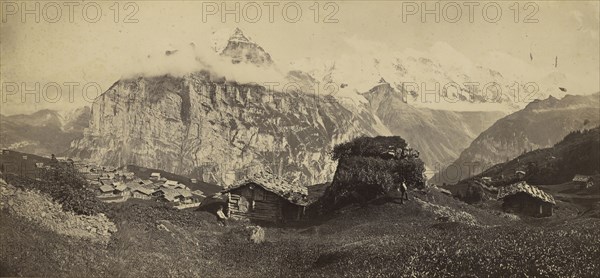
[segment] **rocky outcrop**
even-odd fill
[[[206,72],[197,72],[181,77],[167,75],[158,77],[143,77],[118,81],[93,103],[91,121],[83,139],[73,142],[70,155],[87,158],[98,163],[110,165],[125,165],[130,164],[159,169],[225,185],[254,172],[266,170],[302,184],[313,184],[328,181],[333,175],[336,165],[330,158],[329,152],[335,144],[348,141],[356,136],[384,134],[389,132],[367,110],[351,107],[313,95],[296,92],[281,93],[267,91],[263,86],[239,84],[217,78]]]

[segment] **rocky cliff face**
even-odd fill
[[[538,100],[531,103],[524,109],[502,118],[482,133],[461,153],[459,158],[451,165],[433,177],[432,182],[437,183],[453,183],[479,173],[495,164],[508,161],[528,151],[550,147],[557,143],[571,131],[596,127],[600,124],[600,92],[592,95],[584,96],[568,95],[561,99],[550,97],[544,100]]]
[[[290,179],[307,184],[321,183],[329,180],[335,170],[335,165],[328,153],[334,145],[361,135],[369,136],[390,133],[370,113],[359,108],[347,106],[312,95],[292,92],[284,93],[266,91],[264,87],[238,84],[215,78],[206,72],[197,72],[183,77],[164,76],[123,80],[117,82],[93,103],[90,125],[83,139],[73,142],[71,155],[87,158],[100,163],[112,165],[132,164],[164,170],[222,184],[230,184],[236,179],[256,171],[267,170]]]

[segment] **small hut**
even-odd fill
[[[593,177],[585,175],[582,175],[576,174],[572,180],[575,184],[579,185],[580,188],[589,188],[593,186],[594,182],[594,181]]]
[[[135,198],[148,200],[151,199],[152,195],[154,192],[154,190],[152,189],[140,186],[139,187],[132,189],[132,197]]]
[[[547,193],[534,186],[530,185],[525,182],[519,182],[499,189],[498,194],[498,200],[503,200],[502,207],[504,211],[511,212],[517,212],[536,217],[544,217],[551,216],[553,212],[553,207],[556,203],[553,197]]]
[[[280,178],[275,177],[268,173],[260,172],[253,176],[235,184],[222,192],[227,196],[227,215],[235,219],[239,219],[244,218],[252,220],[257,220],[273,222],[300,220],[304,213],[305,208],[308,203],[308,190],[305,186],[294,185]]]

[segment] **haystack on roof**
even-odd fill
[[[272,174],[264,172],[260,172],[252,176],[245,179],[225,189],[223,192],[228,192],[246,185],[250,183],[256,184],[269,191],[285,199],[294,204],[304,206],[308,204],[308,189],[304,186],[293,184],[286,180],[272,175]]]
[[[520,182],[504,187],[500,188],[498,192],[498,199],[502,199],[506,197],[514,195],[518,193],[524,193],[529,195],[533,197],[548,203],[556,204],[553,197],[547,193],[534,186],[530,185],[523,181],[524,182]]]

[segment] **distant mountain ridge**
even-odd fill
[[[600,171],[600,127],[596,127],[591,129],[581,131],[577,130],[570,133],[552,147],[527,152],[507,162],[498,164],[471,178],[461,181],[461,183],[476,179],[483,177],[488,177],[493,180],[492,184],[507,184],[514,180],[516,171],[522,171],[526,174],[521,178],[531,184],[553,185],[571,181],[574,176],[579,174],[586,175],[597,175]]]
[[[8,116],[0,115],[0,147],[39,155],[60,154],[68,150],[72,141],[83,138],[83,130],[88,127],[91,113],[91,109],[87,106],[63,113],[53,110],[41,110],[28,115],[21,114]]]
[[[572,131],[591,128],[600,124],[600,92],[592,95],[583,96],[575,95],[568,95],[561,99],[550,97],[544,100],[537,100],[527,105],[524,109],[507,116],[499,120],[478,136],[453,164],[436,174],[431,181],[435,183],[455,183],[460,180],[479,173],[495,164],[508,161],[527,151],[550,147],[561,140]]]

